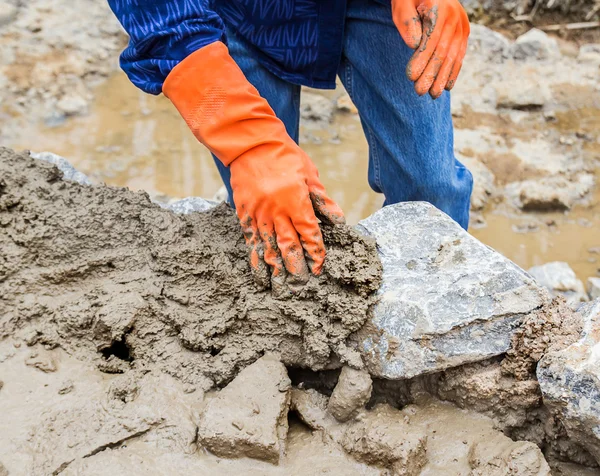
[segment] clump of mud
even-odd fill
[[[347,336],[361,328],[369,316],[381,278],[381,267],[374,243],[347,226],[322,226],[328,253],[322,276],[312,278],[301,291],[277,297],[255,286],[249,268],[245,245],[235,213],[224,204],[204,213],[177,215],[152,203],[146,193],[119,188],[85,186],[62,180],[62,174],[56,167],[0,147],[0,339],[12,336],[51,347],[60,347],[81,359],[95,360],[104,371],[117,372],[154,365],[190,384],[204,389],[230,381],[238,371],[268,351],[277,352],[285,364],[320,369],[345,363],[360,366],[360,356],[346,345]]]
[[[575,342],[581,337],[583,322],[580,314],[574,312],[567,304],[564,298],[558,297],[549,305],[539,310],[530,314],[515,332],[512,338],[511,347],[502,363],[502,369],[505,374],[513,376],[518,380],[526,380],[535,378],[535,367],[545,353],[562,350]]]

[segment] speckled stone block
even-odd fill
[[[383,283],[379,291],[380,302],[375,307],[373,320],[358,333],[358,345],[372,375],[389,379],[403,379],[471,362],[479,361],[504,353],[509,347],[512,334],[525,315],[541,307],[549,296],[525,271],[466,232],[448,216],[431,205],[423,202],[409,202],[385,207],[357,225],[358,231],[376,238],[383,267]]]

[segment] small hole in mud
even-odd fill
[[[314,389],[330,397],[336,384],[341,370],[332,370],[314,371],[307,369],[292,367],[288,367],[288,373],[291,381],[294,386],[298,386],[305,389]]]
[[[129,346],[123,341],[116,341],[111,344],[111,346],[100,351],[106,359],[110,358],[113,355],[118,358],[125,361],[132,361],[133,359],[131,356]]]
[[[219,348],[212,347],[210,350],[210,355],[214,357],[218,355],[221,351],[223,349],[217,349]]]

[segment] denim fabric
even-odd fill
[[[453,129],[450,108],[450,95],[447,91],[435,101],[428,96],[420,97],[414,92],[414,85],[406,78],[405,67],[413,52],[404,43],[392,21],[389,1],[378,3],[368,0],[348,0],[342,56],[338,74],[357,108],[369,146],[369,164],[368,179],[372,190],[385,194],[385,205],[406,201],[427,201],[446,213],[464,228],[468,228],[470,198],[473,181],[471,173],[453,156]],[[269,103],[277,115],[285,124],[288,132],[294,140],[298,141],[299,108],[300,90],[299,86],[283,81],[261,65],[236,34],[228,32],[230,52],[248,79]],[[216,161],[230,196],[229,170]]]

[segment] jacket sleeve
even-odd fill
[[[211,0],[108,0],[109,5],[130,37],[129,45],[122,53],[120,59],[121,68],[135,85],[144,91],[153,94],[160,94],[164,80],[173,68],[190,54],[202,47],[219,40],[225,41],[223,20],[210,8]]]

